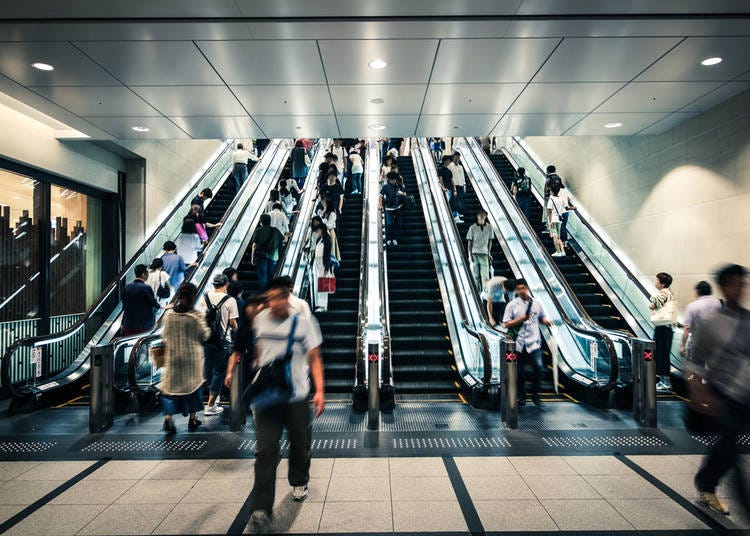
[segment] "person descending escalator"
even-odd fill
[[[380,197],[380,210],[385,210],[386,244],[389,246],[397,246],[401,228],[401,213],[406,197],[406,193],[398,184],[399,177],[397,172],[391,172],[387,173],[387,184],[382,187]]]
[[[469,229],[467,234],[468,250],[473,279],[478,292],[482,291],[484,283],[490,278],[490,266],[492,262],[491,250],[493,237],[494,232],[491,225],[487,223],[487,212],[483,209],[479,209],[475,214],[476,221]]]
[[[453,180],[453,175],[449,167],[451,161],[451,157],[446,155],[442,157],[442,161],[437,171],[441,186],[445,194],[455,222],[458,223],[462,220],[456,207],[457,200],[456,195],[457,192]]]
[[[455,194],[454,207],[458,215],[455,223],[463,223],[463,214],[460,213],[464,210],[464,197],[466,184],[465,179],[465,174],[463,166],[461,162],[461,156],[459,152],[454,152],[451,162],[448,167],[452,174]]]
[[[326,311],[328,306],[328,297],[329,291],[324,288],[320,288],[321,281],[326,278],[332,278],[334,274],[334,258],[332,248],[332,240],[325,225],[319,217],[313,219],[312,227],[314,247],[313,277],[315,298],[315,311]]]
[[[496,328],[503,322],[504,314],[508,301],[508,292],[505,287],[510,283],[504,276],[495,276],[486,281],[484,292],[486,300],[486,307],[489,320],[491,326]]]
[[[337,215],[332,204],[327,198],[323,197],[320,202],[320,207],[315,213],[321,220],[325,226],[331,239],[332,247],[332,254],[338,261],[342,261],[337,235]]]
[[[560,195],[561,189],[559,185],[553,184],[550,190],[550,196],[547,200],[544,211],[547,215],[548,227],[549,231],[554,243],[555,251],[552,255],[554,257],[561,257],[565,256],[565,251],[564,244],[561,238],[562,215],[565,210],[565,199]]]

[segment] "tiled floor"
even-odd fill
[[[287,461],[283,459],[278,468],[274,531],[280,533],[469,533],[471,523],[479,523],[486,532],[525,531],[646,531],[710,529],[705,523],[620,460],[611,456],[551,456],[543,457],[478,457],[454,458],[455,467],[441,458],[314,458],[311,469],[310,496],[305,503],[292,503],[286,478]],[[252,460],[109,461],[19,522],[6,533],[11,535],[198,534],[226,534],[236,519],[253,485]],[[92,462],[0,462],[0,524],[86,469]],[[632,456],[628,459],[692,502],[697,498],[691,482],[700,460],[699,456],[656,456]],[[737,503],[728,501],[738,511],[727,518],[713,517],[729,528],[750,528],[750,522],[740,514]]]

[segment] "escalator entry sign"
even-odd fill
[[[376,362],[380,359],[379,358],[378,354],[373,353],[368,356],[368,360],[371,362]]]
[[[42,347],[33,347],[30,352],[30,363],[35,366],[35,377],[38,378],[42,375],[42,354],[43,350]]]

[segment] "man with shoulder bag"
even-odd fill
[[[204,415],[208,416],[221,414],[224,408],[217,403],[219,398],[226,373],[232,341],[232,334],[238,327],[237,321],[239,314],[236,300],[227,294],[229,282],[228,277],[222,273],[213,276],[213,291],[207,292],[204,296],[204,304],[206,316],[206,321],[210,330],[210,334],[205,346],[204,374],[209,388],[208,402],[204,410]]]

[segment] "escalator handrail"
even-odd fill
[[[465,145],[490,185],[494,186],[491,190],[501,208],[506,213],[506,218],[526,255],[546,289],[548,295],[553,302],[564,323],[572,330],[602,341],[608,350],[610,358],[610,373],[607,383],[603,386],[596,384],[595,389],[602,391],[609,391],[616,388],[619,371],[618,356],[613,342],[607,334],[594,327],[578,325],[571,320],[554,291],[549,287],[549,283],[537,264],[526,241],[520,239],[521,235],[515,222],[508,213],[508,208],[501,198],[496,183],[500,183],[499,188],[504,188],[507,193],[507,187],[485,154],[472,138],[465,138]],[[567,293],[569,297],[576,297],[558,270],[555,272],[559,283]],[[527,229],[535,247],[541,251],[546,252],[545,248],[534,231]],[[490,167],[497,179],[493,182],[487,173]],[[481,153],[484,157],[484,163],[477,157],[477,153]],[[520,219],[530,228],[530,223],[524,218]],[[555,263],[549,262],[553,271],[557,268]],[[575,303],[581,304],[575,298]]]
[[[358,294],[358,317],[355,358],[355,387],[360,387],[365,385],[367,351],[365,338],[367,327],[368,266],[369,262],[368,254],[369,234],[369,208],[368,204],[369,186],[369,171],[372,158],[378,155],[372,156],[372,147],[368,145],[368,150],[365,158],[362,185],[362,201],[363,205],[362,212],[360,259],[360,282]]]
[[[141,349],[145,344],[149,344],[153,341],[161,338],[161,319],[147,334],[141,334],[128,338],[120,338],[117,342],[123,342],[128,339],[132,340],[137,338],[137,341],[130,350],[128,361],[128,382],[131,390],[135,392],[142,392],[136,378],[135,374],[138,358]],[[230,241],[228,238],[239,232],[237,228],[241,218],[238,217],[234,223],[231,229],[227,234],[227,238],[221,245],[211,260],[202,280],[195,283],[198,288],[200,295],[210,280],[217,264],[222,257],[225,250]],[[274,154],[268,158],[269,162],[273,161],[280,150],[286,151],[288,159],[289,148],[288,145],[282,148],[282,143],[279,142],[275,147]],[[254,198],[255,194],[251,194],[247,199],[240,213],[246,211]],[[271,167],[270,164],[262,171],[263,177],[268,173]],[[227,213],[231,212],[239,197],[236,197]],[[284,166],[281,166],[276,172],[277,177]],[[256,165],[253,170],[259,170],[261,165]]]
[[[68,327],[55,333],[26,337],[13,342],[7,349],[0,364],[0,377],[2,384],[8,388],[14,396],[20,395],[11,381],[9,367],[12,356],[21,346],[36,346],[41,342],[51,339],[55,341],[66,338],[79,330],[91,316],[93,316],[111,294],[116,290],[120,289],[123,282],[132,268],[137,258],[141,256],[164,228],[175,216],[179,210],[184,209],[183,204],[194,195],[194,187],[188,188],[185,195],[174,207],[132,256],[115,277],[107,285],[92,304],[79,319]],[[218,154],[203,174],[193,184],[198,184],[207,174],[211,173],[222,158],[233,146],[234,140],[226,140],[224,149],[218,152]]]

